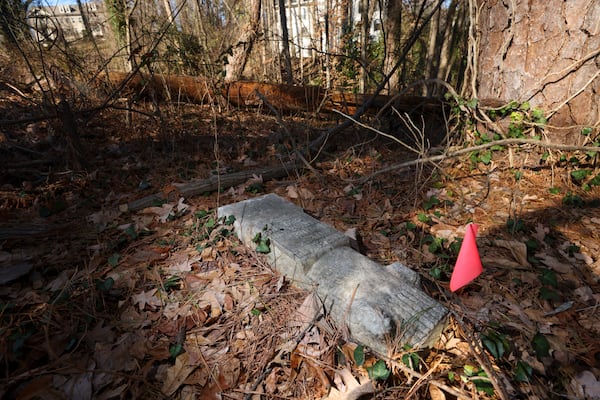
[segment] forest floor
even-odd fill
[[[300,147],[323,129],[338,122],[330,116],[282,116],[290,135],[286,135],[275,117],[260,110],[217,110],[210,106],[164,105],[161,118],[107,108],[88,121],[78,120],[86,171],[70,170],[58,121],[4,126],[0,137],[0,399],[112,399],[116,398],[239,399],[409,399],[505,399],[600,398],[600,189],[594,182],[586,187],[578,183],[576,170],[599,171],[584,154],[567,154],[578,159],[560,162],[561,153],[553,152],[544,162],[536,147],[494,151],[486,164],[468,156],[386,173],[359,181],[386,166],[416,157],[394,141],[354,126],[330,138],[338,149],[322,155],[312,170],[293,171],[284,179],[264,181],[258,176],[233,187],[129,213],[121,205],[153,193],[173,193],[175,184],[266,165],[275,166],[286,160],[294,144]],[[253,250],[240,245],[227,222],[216,218],[216,207],[265,193],[275,193],[301,206],[308,214],[343,231],[355,227],[362,237],[367,256],[384,265],[399,261],[420,273],[425,291],[451,310],[450,322],[435,349],[414,349],[390,338],[390,353],[382,359],[353,342],[346,329],[325,318],[313,322],[303,311],[313,310],[314,294],[290,286]],[[479,224],[478,245],[485,272],[471,284],[452,294],[447,285],[468,222]],[[0,106],[4,121],[29,117],[24,101],[6,91]]]

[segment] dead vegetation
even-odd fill
[[[388,166],[415,158],[394,141],[354,126],[328,138],[327,153],[309,169],[303,165],[283,178],[267,180],[258,175],[219,190],[182,198],[177,184],[280,164],[337,122],[321,115],[274,115],[262,110],[217,109],[209,105],[162,104],[160,117],[143,101],[132,111],[103,109],[89,119],[77,113],[77,127],[87,168],[76,171],[64,157],[68,144],[58,119],[2,126],[0,209],[0,258],[2,286],[0,290],[0,395],[6,399],[113,398],[249,399],[270,398],[388,399],[407,398],[593,398],[597,397],[600,355],[598,304],[600,300],[600,251],[597,184],[586,191],[572,179],[573,163],[561,163],[558,149],[543,163],[536,148],[496,151],[488,164],[463,156],[372,175]],[[402,262],[421,273],[427,292],[453,310],[452,323],[435,349],[415,350],[390,338],[390,353],[383,361],[357,346],[343,326],[333,326],[312,294],[291,287],[263,263],[259,254],[238,244],[227,221],[215,219],[216,206],[236,201],[270,191],[294,201],[312,215],[342,231],[357,227],[369,256],[382,263]],[[448,280],[464,225],[471,220],[481,225],[479,244],[485,271],[475,283],[456,295],[448,292]],[[31,114],[22,97],[9,89],[2,92],[2,120],[27,119]],[[158,192],[169,200],[132,212],[119,207]]]

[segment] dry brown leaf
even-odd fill
[[[445,400],[446,398],[445,394],[441,389],[434,385],[430,384],[428,388],[429,390],[429,395],[431,400]]]
[[[66,395],[70,399],[74,399],[83,400],[92,399],[93,386],[92,385],[93,373],[91,372],[81,374],[77,374],[68,379],[64,384],[62,388]],[[92,372],[95,368],[95,364],[91,363],[87,369]]]
[[[73,275],[75,274],[75,270],[71,269],[63,270],[56,278],[46,285],[45,289],[49,291],[56,291],[64,289]]]
[[[362,376],[358,379],[354,377],[348,367],[340,370],[336,370],[334,381],[336,388],[332,388],[329,393],[323,400],[357,400],[362,396],[367,394],[374,393],[375,390],[372,382],[367,376]]]
[[[301,305],[295,313],[293,317],[289,319],[288,326],[298,328],[299,331],[303,331],[319,317],[321,313],[322,307],[320,300],[317,295],[313,292],[306,296],[306,297]]]
[[[481,259],[482,264],[488,266],[493,266],[502,267],[508,269],[515,269],[523,267],[519,262],[498,256],[482,256]]]
[[[544,243],[544,240],[546,236],[549,232],[549,228],[548,228],[544,226],[540,223],[539,222],[536,226],[535,230],[536,231],[532,233],[532,236],[540,243]]]
[[[572,267],[569,263],[559,261],[558,259],[550,255],[545,253],[540,252],[535,254],[535,256],[541,263],[545,265],[549,268],[559,273],[563,274],[567,274],[572,272]]]
[[[121,385],[104,391],[99,394],[95,394],[94,397],[95,400],[107,400],[117,398],[123,398],[122,393],[130,386],[129,382]]]
[[[167,268],[169,272],[174,274],[184,272],[188,272],[192,270],[192,265],[196,262],[200,261],[201,257],[191,257],[187,254],[180,252],[172,255],[166,262],[169,264]]]
[[[449,243],[454,242],[456,235],[456,228],[452,226],[441,223],[431,226],[430,230],[431,234],[439,238],[448,240]]]
[[[272,370],[269,374],[265,379],[264,384],[264,388],[267,394],[275,394],[277,390],[282,369],[281,367],[276,367],[272,369]]]
[[[531,267],[531,266],[527,259],[527,246],[523,243],[518,241],[497,240],[493,241],[496,246],[504,248],[509,250],[516,261],[523,267]]]
[[[161,300],[155,296],[157,290],[156,288],[148,291],[142,291],[141,293],[132,296],[132,304],[135,305],[137,304],[140,311],[144,310],[145,306],[147,305],[153,308],[155,307],[159,307],[163,304]]]
[[[160,222],[165,223],[173,211],[175,204],[164,204],[160,207],[149,207],[144,209],[140,211],[140,213],[154,215]]]
[[[179,302],[170,302],[163,308],[163,315],[169,319],[175,320],[179,317],[186,317],[192,314],[192,308],[191,304],[187,303],[181,306]]]
[[[121,327],[124,329],[136,329],[149,324],[148,312],[138,313],[133,306],[131,306],[126,308],[120,316],[119,325]]]
[[[591,400],[600,400],[600,382],[596,376],[590,371],[583,371],[580,373],[571,380],[571,387],[578,397],[583,399],[583,398]]]
[[[186,353],[181,353],[175,360],[175,364],[167,368],[166,376],[161,389],[165,395],[170,396],[179,388],[188,377],[197,367],[197,365],[189,365],[189,355]]]
[[[297,189],[296,185],[290,185],[286,187],[286,193],[288,198],[295,199],[299,198],[298,190]]]

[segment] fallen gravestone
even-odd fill
[[[283,274],[295,285],[309,289],[314,288],[333,318],[341,326],[346,323],[351,336],[356,340],[381,355],[386,355],[389,343],[393,340],[416,347],[432,346],[437,340],[446,323],[448,310],[420,290],[418,274],[398,262],[386,267],[376,263],[349,247],[349,238],[332,227],[309,216],[299,207],[274,194],[259,197],[220,207],[218,211],[218,217],[235,216],[234,227],[237,235],[246,246],[256,246],[257,237],[269,242],[269,252],[266,256],[271,266]]]

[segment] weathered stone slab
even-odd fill
[[[274,194],[269,194],[260,197],[220,207],[218,211],[218,217],[233,215],[237,218],[234,224],[235,231],[242,242],[249,247],[256,247],[252,240],[258,232],[271,240],[271,252],[267,256],[271,265],[297,284],[305,287],[310,285],[306,280],[306,272],[314,263],[317,259],[327,252],[337,247],[349,245],[349,238],[332,227],[317,220],[304,213],[302,209]]]
[[[407,343],[419,347],[432,345],[438,338],[445,324],[447,309],[420,290],[403,276],[380,265],[348,247],[343,247],[332,250],[319,259],[308,272],[307,277],[318,284],[317,292],[325,301],[325,305],[335,320],[347,322],[352,337],[381,354],[386,354],[386,341],[397,339],[403,344]]]
[[[395,263],[385,267],[374,262],[349,247],[349,239],[344,234],[304,213],[302,209],[274,194],[264,196],[221,207],[218,211],[219,217],[232,215],[236,218],[234,229],[244,244],[250,247],[256,246],[253,240],[257,233],[270,240],[270,253],[266,255],[270,264],[298,286],[315,288],[331,314],[338,324],[347,324],[353,338],[382,355],[386,355],[388,343],[392,340],[399,340],[400,344],[408,343],[417,347],[433,345],[446,323],[447,309],[421,291],[419,275],[400,263]]]
[[[409,284],[417,288],[420,288],[421,282],[420,276],[417,272],[398,262],[395,262],[385,267],[392,274],[405,281]]]

